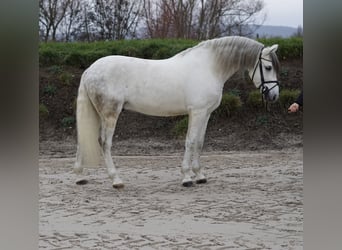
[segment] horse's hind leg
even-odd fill
[[[121,179],[118,174],[117,170],[113,162],[111,154],[112,139],[113,137],[117,121],[123,105],[116,104],[114,105],[115,109],[109,109],[103,110],[102,114],[101,131],[101,144],[103,151],[104,160],[108,171],[109,176],[113,182],[112,184],[114,188],[122,188],[124,185]]]
[[[123,104],[120,102],[114,100],[107,96],[103,95],[97,95],[94,99],[95,106],[99,113],[101,118],[101,128],[99,142],[102,148],[104,161],[106,167],[108,172],[109,177],[112,181],[113,187],[116,188],[120,188],[124,186],[122,181],[119,176],[118,172],[113,162],[111,151],[112,145],[112,141],[117,121],[121,112]]]
[[[77,146],[76,158],[76,162],[75,162],[73,170],[77,175],[81,175],[82,171],[83,173],[83,168],[82,164],[81,159],[82,158],[80,154],[79,146]],[[83,185],[88,183],[88,181],[84,178],[80,177],[76,182],[77,185]]]

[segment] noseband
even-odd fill
[[[264,48],[262,48],[260,53],[258,61],[253,71],[252,77],[252,81],[254,80],[254,76],[256,71],[258,67],[259,66],[261,81],[260,85],[256,88],[261,89],[262,99],[263,103],[265,103],[264,96],[269,93],[268,92],[280,84],[278,80],[269,81],[265,81],[264,76],[262,64],[262,60],[268,61],[269,62],[273,62],[270,60],[266,59],[262,57],[262,52]],[[264,85],[269,83],[275,83],[275,85],[270,88]],[[266,110],[267,108],[267,99],[266,101]]]

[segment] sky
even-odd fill
[[[288,26],[297,28],[299,25],[303,27],[303,0],[264,0],[265,6],[264,11],[267,15],[264,25]]]

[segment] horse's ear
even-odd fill
[[[265,54],[263,55],[268,55],[272,52],[276,52],[276,51],[278,48],[278,44],[275,44],[270,47],[267,47],[265,48],[263,53]]]
[[[270,47],[270,52],[276,52],[278,48],[278,44],[275,44]]]

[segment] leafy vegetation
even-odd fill
[[[39,103],[39,117],[43,118],[47,117],[49,113],[48,109],[45,104],[41,103],[40,105]]]
[[[49,84],[45,86],[43,91],[45,91],[43,92],[49,95],[52,96],[56,93],[57,89],[55,85],[51,84]]]
[[[289,59],[302,58],[303,56],[303,38],[299,37],[293,37],[289,38],[285,38],[287,39],[281,38],[276,38],[258,39],[258,41],[262,43],[266,46],[270,46],[273,44],[278,44],[279,46],[277,52],[277,54],[280,60],[285,60]]]
[[[121,55],[152,59],[162,59],[170,57],[185,49],[196,45],[198,42],[192,40],[172,39],[162,40],[164,39],[151,39],[147,40],[135,40],[113,41],[102,41],[90,43],[81,42],[69,43],[56,43],[58,42],[42,43],[39,46],[39,56],[40,66],[63,65],[77,66],[83,68],[87,67],[99,58],[110,55]]]
[[[63,127],[65,128],[70,127],[72,127],[75,123],[76,122],[75,117],[71,116],[67,116],[69,117],[64,117],[61,122]]]
[[[223,94],[220,106],[216,109],[213,115],[225,116],[229,117],[231,115],[235,113],[242,107],[242,103],[240,98],[238,94],[235,92],[229,92]]]
[[[182,119],[177,122],[176,123],[173,129],[173,132],[176,136],[181,137],[185,135],[187,131],[188,127],[188,116],[183,117]]]
[[[101,41],[89,43],[84,42],[64,43],[51,42],[47,43],[41,43],[39,46],[39,61],[41,66],[66,65],[75,66],[83,68],[87,67],[99,58],[110,55],[121,55],[152,59],[162,59],[170,57],[185,49],[195,46],[200,41],[180,39],[149,39],[147,40],[131,40],[109,41]],[[268,46],[276,43],[279,44],[278,55],[281,60],[297,58],[301,58],[303,54],[303,38],[276,38],[260,39],[258,40]]]
[[[282,107],[287,109],[287,107],[293,103],[296,100],[300,93],[300,90],[295,90],[285,89],[280,92],[279,101],[279,102]]]

